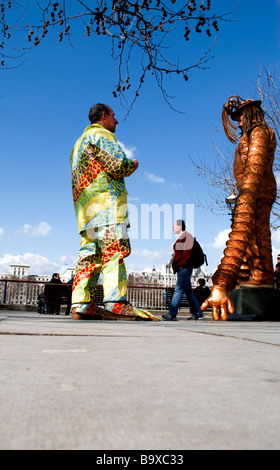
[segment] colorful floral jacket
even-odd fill
[[[75,211],[78,225],[79,233],[89,229],[122,223],[129,225],[127,206],[127,191],[125,185],[124,177],[130,176],[136,169],[135,163],[127,158],[113,133],[98,124],[93,124],[86,128],[82,135],[76,143],[71,153],[70,161],[72,174],[72,188]]]

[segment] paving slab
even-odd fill
[[[280,407],[279,403],[280,381],[280,322],[213,322],[210,316],[201,321],[189,321],[182,315],[177,322],[72,321],[71,317],[42,315],[31,312],[2,311],[0,313],[0,362],[1,366],[0,387],[0,450],[51,450],[201,450],[261,449],[270,450],[280,449]]]

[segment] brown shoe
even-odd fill
[[[81,313],[75,308],[72,309],[72,319],[75,320],[102,320],[104,317],[104,310],[100,308],[95,305],[90,305],[90,307],[88,308],[86,313]]]

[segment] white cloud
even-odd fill
[[[5,234],[4,230],[1,228],[0,229],[0,238],[4,236]]]
[[[277,255],[280,254],[280,229],[278,229],[272,231],[272,244],[273,262],[275,266]]]
[[[164,254],[163,252],[155,251],[150,251],[146,249],[142,249],[144,250],[134,250],[133,255],[138,256],[142,258],[147,259],[152,261],[156,261],[161,260]]]
[[[130,201],[135,202],[136,202],[140,201],[140,197],[129,197],[127,198],[128,202],[132,202]]]
[[[125,153],[127,157],[127,158],[131,159],[135,158],[135,154],[137,150],[136,147],[130,147],[124,146],[126,145],[121,142],[119,142],[119,146],[120,145],[122,149]]]
[[[272,232],[272,242],[276,244],[276,245],[280,245],[280,229],[278,229],[273,231]]]
[[[137,249],[133,249],[131,254],[130,257],[132,258],[137,257],[141,259],[142,260],[148,260],[152,262],[159,262],[163,263],[168,262],[171,257],[172,251],[172,247],[168,246],[165,250],[159,251],[153,251],[146,249],[141,249],[143,250]]]
[[[41,222],[36,226],[32,226],[28,224],[24,224],[19,230],[18,232],[19,234],[23,234],[29,236],[40,236],[44,237],[48,235],[51,232],[52,228],[47,222]]]
[[[26,253],[23,255],[14,255],[7,253],[0,259],[0,273],[8,273],[9,271],[10,264],[17,263],[30,265],[30,274],[45,275],[50,275],[56,272],[62,272],[65,267],[45,257],[37,254],[31,253]]]
[[[146,177],[146,179],[152,182],[157,183],[164,183],[165,181],[165,179],[163,177],[157,176],[151,173],[145,172],[144,174]]]
[[[217,236],[215,238],[214,242],[211,246],[214,248],[221,249],[225,248],[229,235],[230,231],[230,229],[226,229],[224,230],[219,232]]]

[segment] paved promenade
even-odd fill
[[[0,388],[0,449],[50,449],[141,450],[268,449],[280,449],[280,323],[264,322],[213,322],[210,317],[198,322],[186,321],[186,316],[180,317],[178,322],[92,322],[72,321],[71,317],[40,315],[33,312],[2,311],[0,313],[0,357],[1,365]]]

